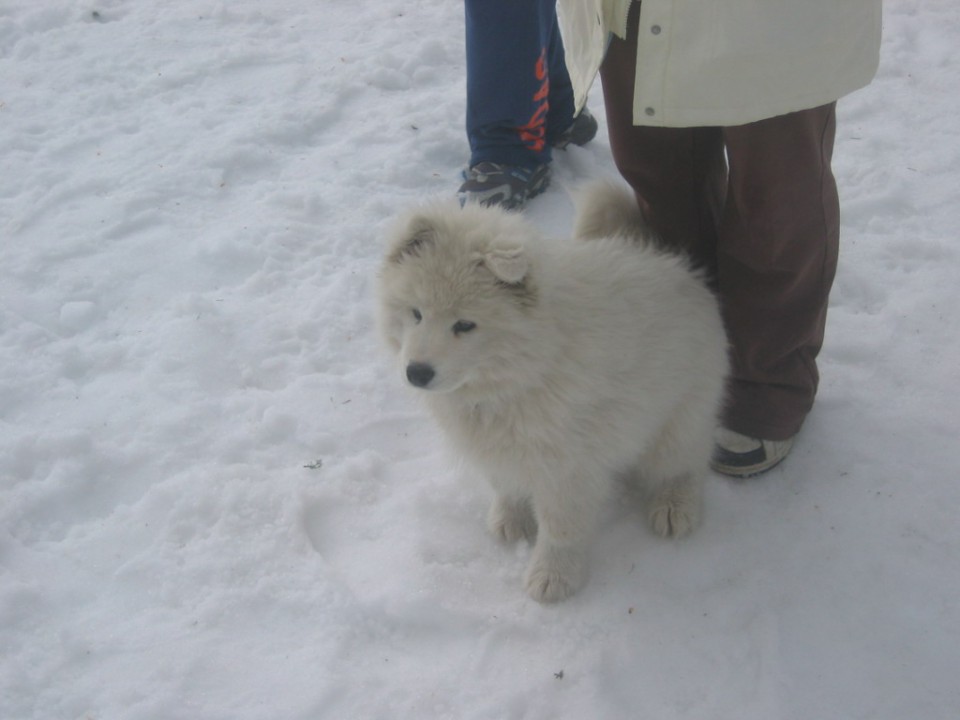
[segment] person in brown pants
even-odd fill
[[[705,268],[715,283],[730,341],[732,370],[723,425],[727,429],[747,437],[779,442],[762,454],[785,454],[813,403],[818,381],[816,358],[823,342],[828,299],[837,264],[839,233],[839,200],[830,165],[835,129],[835,103],[734,127],[676,128],[637,126],[630,123],[636,52],[630,41],[613,38],[601,71],[611,147],[619,171],[633,188],[650,226],[665,242],[689,252],[695,263]],[[724,457],[721,450],[714,464],[737,465],[737,458]],[[739,442],[733,452],[750,451],[749,443]],[[752,452],[744,461],[752,466],[761,453]]]
[[[823,344],[829,294],[836,271],[839,245],[839,199],[831,165],[836,123],[836,101],[740,124],[680,126],[635,123],[657,120],[658,107],[638,105],[638,66],[643,73],[643,48],[638,48],[638,32],[651,46],[661,42],[668,28],[659,18],[677,21],[676,5],[663,0],[643,0],[650,19],[640,20],[640,2],[629,7],[625,37],[612,33],[600,69],[611,148],[617,169],[632,188],[650,227],[669,246],[683,250],[706,271],[720,301],[730,344],[732,369],[725,411],[715,439],[714,470],[736,476],[752,476],[773,467],[786,456],[814,401],[818,383],[817,356]],[[691,45],[677,42],[672,52],[685,52]]]

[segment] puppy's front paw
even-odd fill
[[[515,500],[499,497],[491,505],[488,517],[488,526],[492,535],[499,541],[512,544],[522,539],[526,539],[531,542],[535,541],[537,530],[537,524],[528,501],[524,500]]]
[[[574,594],[583,585],[585,573],[585,562],[582,553],[568,549],[553,548],[543,553],[538,547],[528,570],[525,581],[525,588],[530,597],[541,603],[551,603],[563,600]]]

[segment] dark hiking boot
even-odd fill
[[[583,146],[589,142],[596,136],[598,129],[598,122],[585,105],[580,113],[575,117],[573,122],[556,140],[553,144],[553,147],[560,149],[566,148],[570,143],[579,146]]]
[[[458,190],[458,198],[462,206],[469,202],[487,206],[500,206],[509,210],[518,210],[530,199],[543,192],[549,184],[549,164],[543,164],[530,168],[487,162],[481,162],[463,172],[464,182]]]

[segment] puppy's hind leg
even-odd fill
[[[682,537],[691,533],[699,522],[701,502],[701,490],[699,478],[695,479],[688,474],[660,481],[657,487],[652,488],[649,510],[649,522],[655,533],[662,537]]]
[[[683,537],[693,531],[699,523],[702,503],[702,481],[708,470],[709,453],[712,448],[712,420],[686,416],[681,411],[662,431],[654,444],[641,460],[640,474],[648,497],[648,515],[651,528],[661,537]]]

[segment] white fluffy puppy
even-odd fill
[[[649,518],[656,534],[677,537],[691,531],[699,518],[700,482],[706,473],[727,370],[726,340],[715,298],[683,258],[660,251],[651,243],[633,197],[612,184],[599,184],[581,195],[574,240],[546,240],[519,215],[477,206],[435,205],[414,211],[398,225],[380,273],[380,323],[385,339],[397,356],[404,379],[418,390],[457,449],[485,473],[496,494],[488,516],[491,533],[507,543],[527,538],[535,544],[526,578],[527,593],[540,602],[561,601],[584,583],[587,545],[601,506],[619,472],[633,471],[649,491]]]

